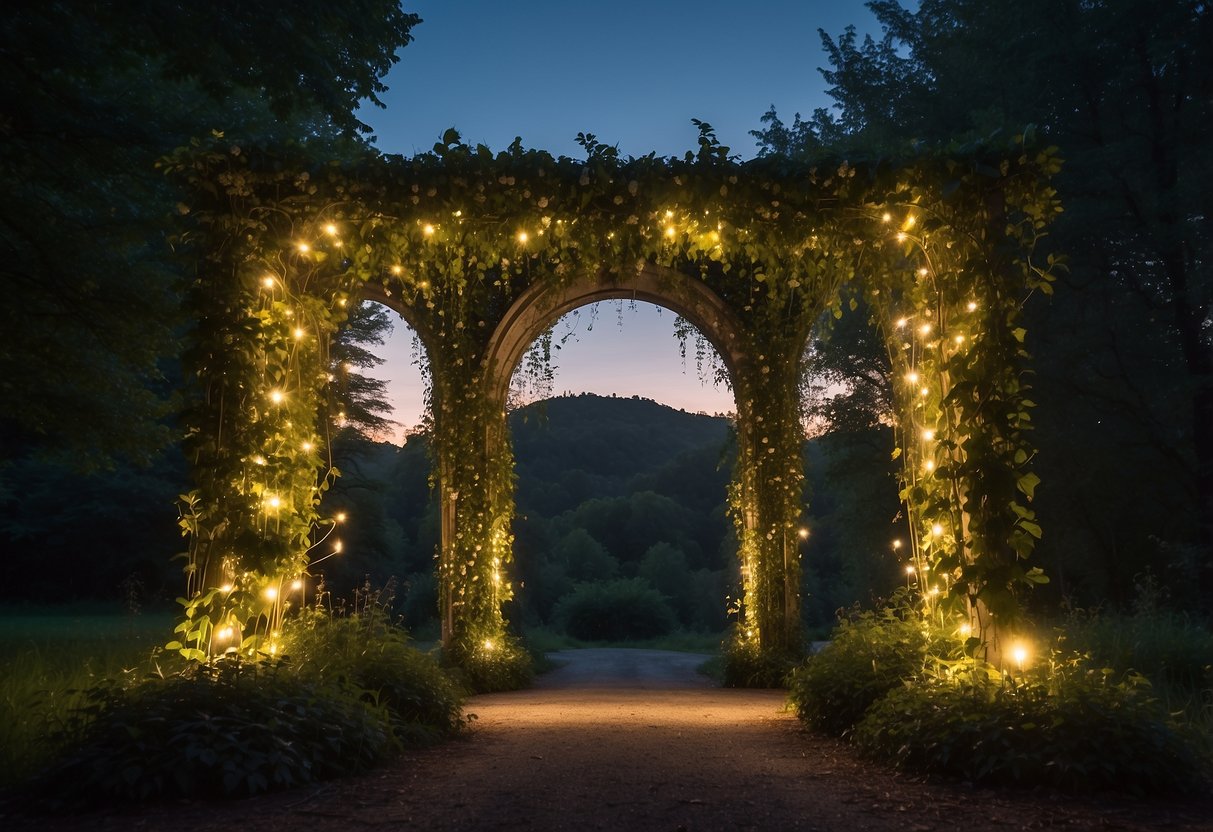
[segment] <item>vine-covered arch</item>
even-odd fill
[[[680,159],[618,159],[610,149],[591,144],[583,161],[514,146],[499,155],[450,140],[411,160],[361,153],[318,165],[315,151],[195,145],[166,162],[193,190],[188,237],[198,265],[190,302],[197,320],[188,361],[199,384],[189,415],[189,446],[198,486],[185,502],[182,521],[191,541],[182,649],[198,659],[226,651],[271,652],[294,585],[315,558],[330,556],[335,519],[318,516],[319,498],[335,473],[327,459],[324,404],[332,375],[327,349],[351,302],[376,295],[404,313],[425,343],[431,377],[432,446],[444,520],[438,566],[445,648],[452,659],[486,680],[500,664],[525,660],[506,634],[501,605],[509,597],[514,483],[502,392],[521,350],[564,307],[630,293],[668,306],[701,328],[729,364],[738,410],[738,463],[730,494],[743,588],[734,651],[758,659],[799,650],[797,526],[803,509],[799,375],[804,340],[824,311],[843,303],[843,286],[862,294],[890,348],[905,499],[914,534],[909,556],[937,578],[941,602],[923,593],[933,611],[971,629],[972,647],[997,650],[997,630],[1015,622],[1014,589],[1038,575],[1027,562],[1039,531],[1029,505],[1033,489],[1023,331],[1016,322],[1026,294],[1049,286],[1052,261],[1035,262],[1032,251],[1058,207],[1048,181],[1058,161],[1020,137],[1006,147],[953,148],[894,163],[736,161],[705,131],[698,151]]]

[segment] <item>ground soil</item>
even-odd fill
[[[704,656],[656,651],[598,649],[552,654],[564,666],[542,677],[532,690],[475,697],[467,705],[477,717],[466,737],[415,753],[372,773],[281,794],[225,803],[187,803],[68,818],[0,817],[1,829],[190,831],[397,829],[450,830],[911,830],[1213,830],[1213,800],[1141,801],[1118,795],[1075,798],[1040,792],[995,790],[926,782],[860,760],[846,744],[805,733],[785,707],[783,691],[721,690],[695,671]]]

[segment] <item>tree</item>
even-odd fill
[[[762,154],[796,154],[827,143],[850,151],[887,152],[913,141],[940,142],[1038,124],[1068,160],[1058,184],[1067,211],[1056,227],[1056,248],[1070,256],[1071,277],[1059,286],[1054,310],[1028,310],[1038,319],[1059,318],[1067,328],[1066,337],[1042,341],[1059,352],[1040,355],[1039,370],[1049,386],[1134,412],[1129,421],[1157,437],[1151,459],[1190,483],[1190,528],[1170,524],[1173,543],[1201,546],[1198,583],[1206,610],[1213,609],[1213,278],[1210,274],[1213,203],[1213,7],[1193,0],[1024,0],[1015,4],[960,0],[923,0],[913,12],[893,0],[868,3],[883,27],[883,38],[859,41],[852,28],[836,39],[821,32],[831,67],[822,71],[836,105],[787,127],[772,110],[756,133]],[[1093,306],[1114,309],[1117,331],[1086,313]]]
[[[0,180],[0,271],[5,291],[0,320],[5,337],[0,353],[0,458],[35,443],[86,466],[111,464],[118,457],[145,458],[172,435],[161,419],[172,407],[170,378],[182,321],[178,306],[182,281],[168,244],[176,196],[153,168],[156,159],[192,137],[226,129],[232,136],[360,142],[356,106],[384,90],[381,80],[419,20],[391,0],[356,0],[338,5],[305,1],[294,5],[136,0],[78,2],[21,0],[7,5],[0,40]]]

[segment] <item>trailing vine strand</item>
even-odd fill
[[[1034,262],[1033,252],[1059,207],[1048,181],[1060,166],[1053,149],[1033,148],[1030,133],[1002,146],[949,147],[900,161],[794,163],[771,159],[738,162],[703,124],[699,149],[680,158],[619,158],[613,150],[583,136],[586,158],[576,160],[514,145],[498,154],[462,144],[453,130],[429,153],[406,159],[338,148],[248,148],[220,139],[183,148],[163,163],[192,193],[180,242],[196,265],[190,300],[195,322],[187,361],[195,384],[186,437],[198,488],[182,498],[182,529],[188,536],[186,614],[174,646],[199,660],[231,650],[251,656],[273,652],[278,624],[306,580],[309,564],[340,554],[339,519],[319,516],[320,497],[338,473],[327,458],[334,374],[327,347],[352,305],[372,296],[398,309],[414,326],[428,358],[434,475],[444,522],[437,562],[445,649],[470,671],[526,659],[507,635],[500,605],[510,598],[514,474],[499,374],[487,350],[513,306],[531,286],[569,286],[590,276],[626,287],[642,269],[664,269],[697,280],[727,312],[736,337],[726,361],[737,400],[739,457],[729,502],[738,534],[742,586],[735,648],[770,657],[800,650],[797,528],[804,509],[799,379],[801,355],[813,324],[827,309],[839,312],[844,286],[858,286],[887,340],[893,372],[903,489],[914,532],[908,558],[921,572],[925,612],[952,618],[996,659],[999,627],[1014,627],[1016,587],[1043,579],[1028,563],[1040,530],[1029,507],[1034,487],[1024,332],[1017,319],[1027,293],[1048,289],[1056,261]]]

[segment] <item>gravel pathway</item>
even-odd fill
[[[1142,802],[1116,797],[1074,799],[1033,792],[1000,791],[925,783],[859,760],[847,745],[804,733],[784,707],[783,692],[718,689],[694,670],[707,657],[659,651],[594,649],[552,654],[564,666],[542,677],[531,690],[474,697],[467,709],[478,716],[468,737],[416,753],[371,774],[287,793],[228,803],[179,805],[36,823],[36,829],[159,830],[307,830],[311,832],[352,829],[489,830],[899,830],[1209,830],[1213,832],[1213,802]]]

